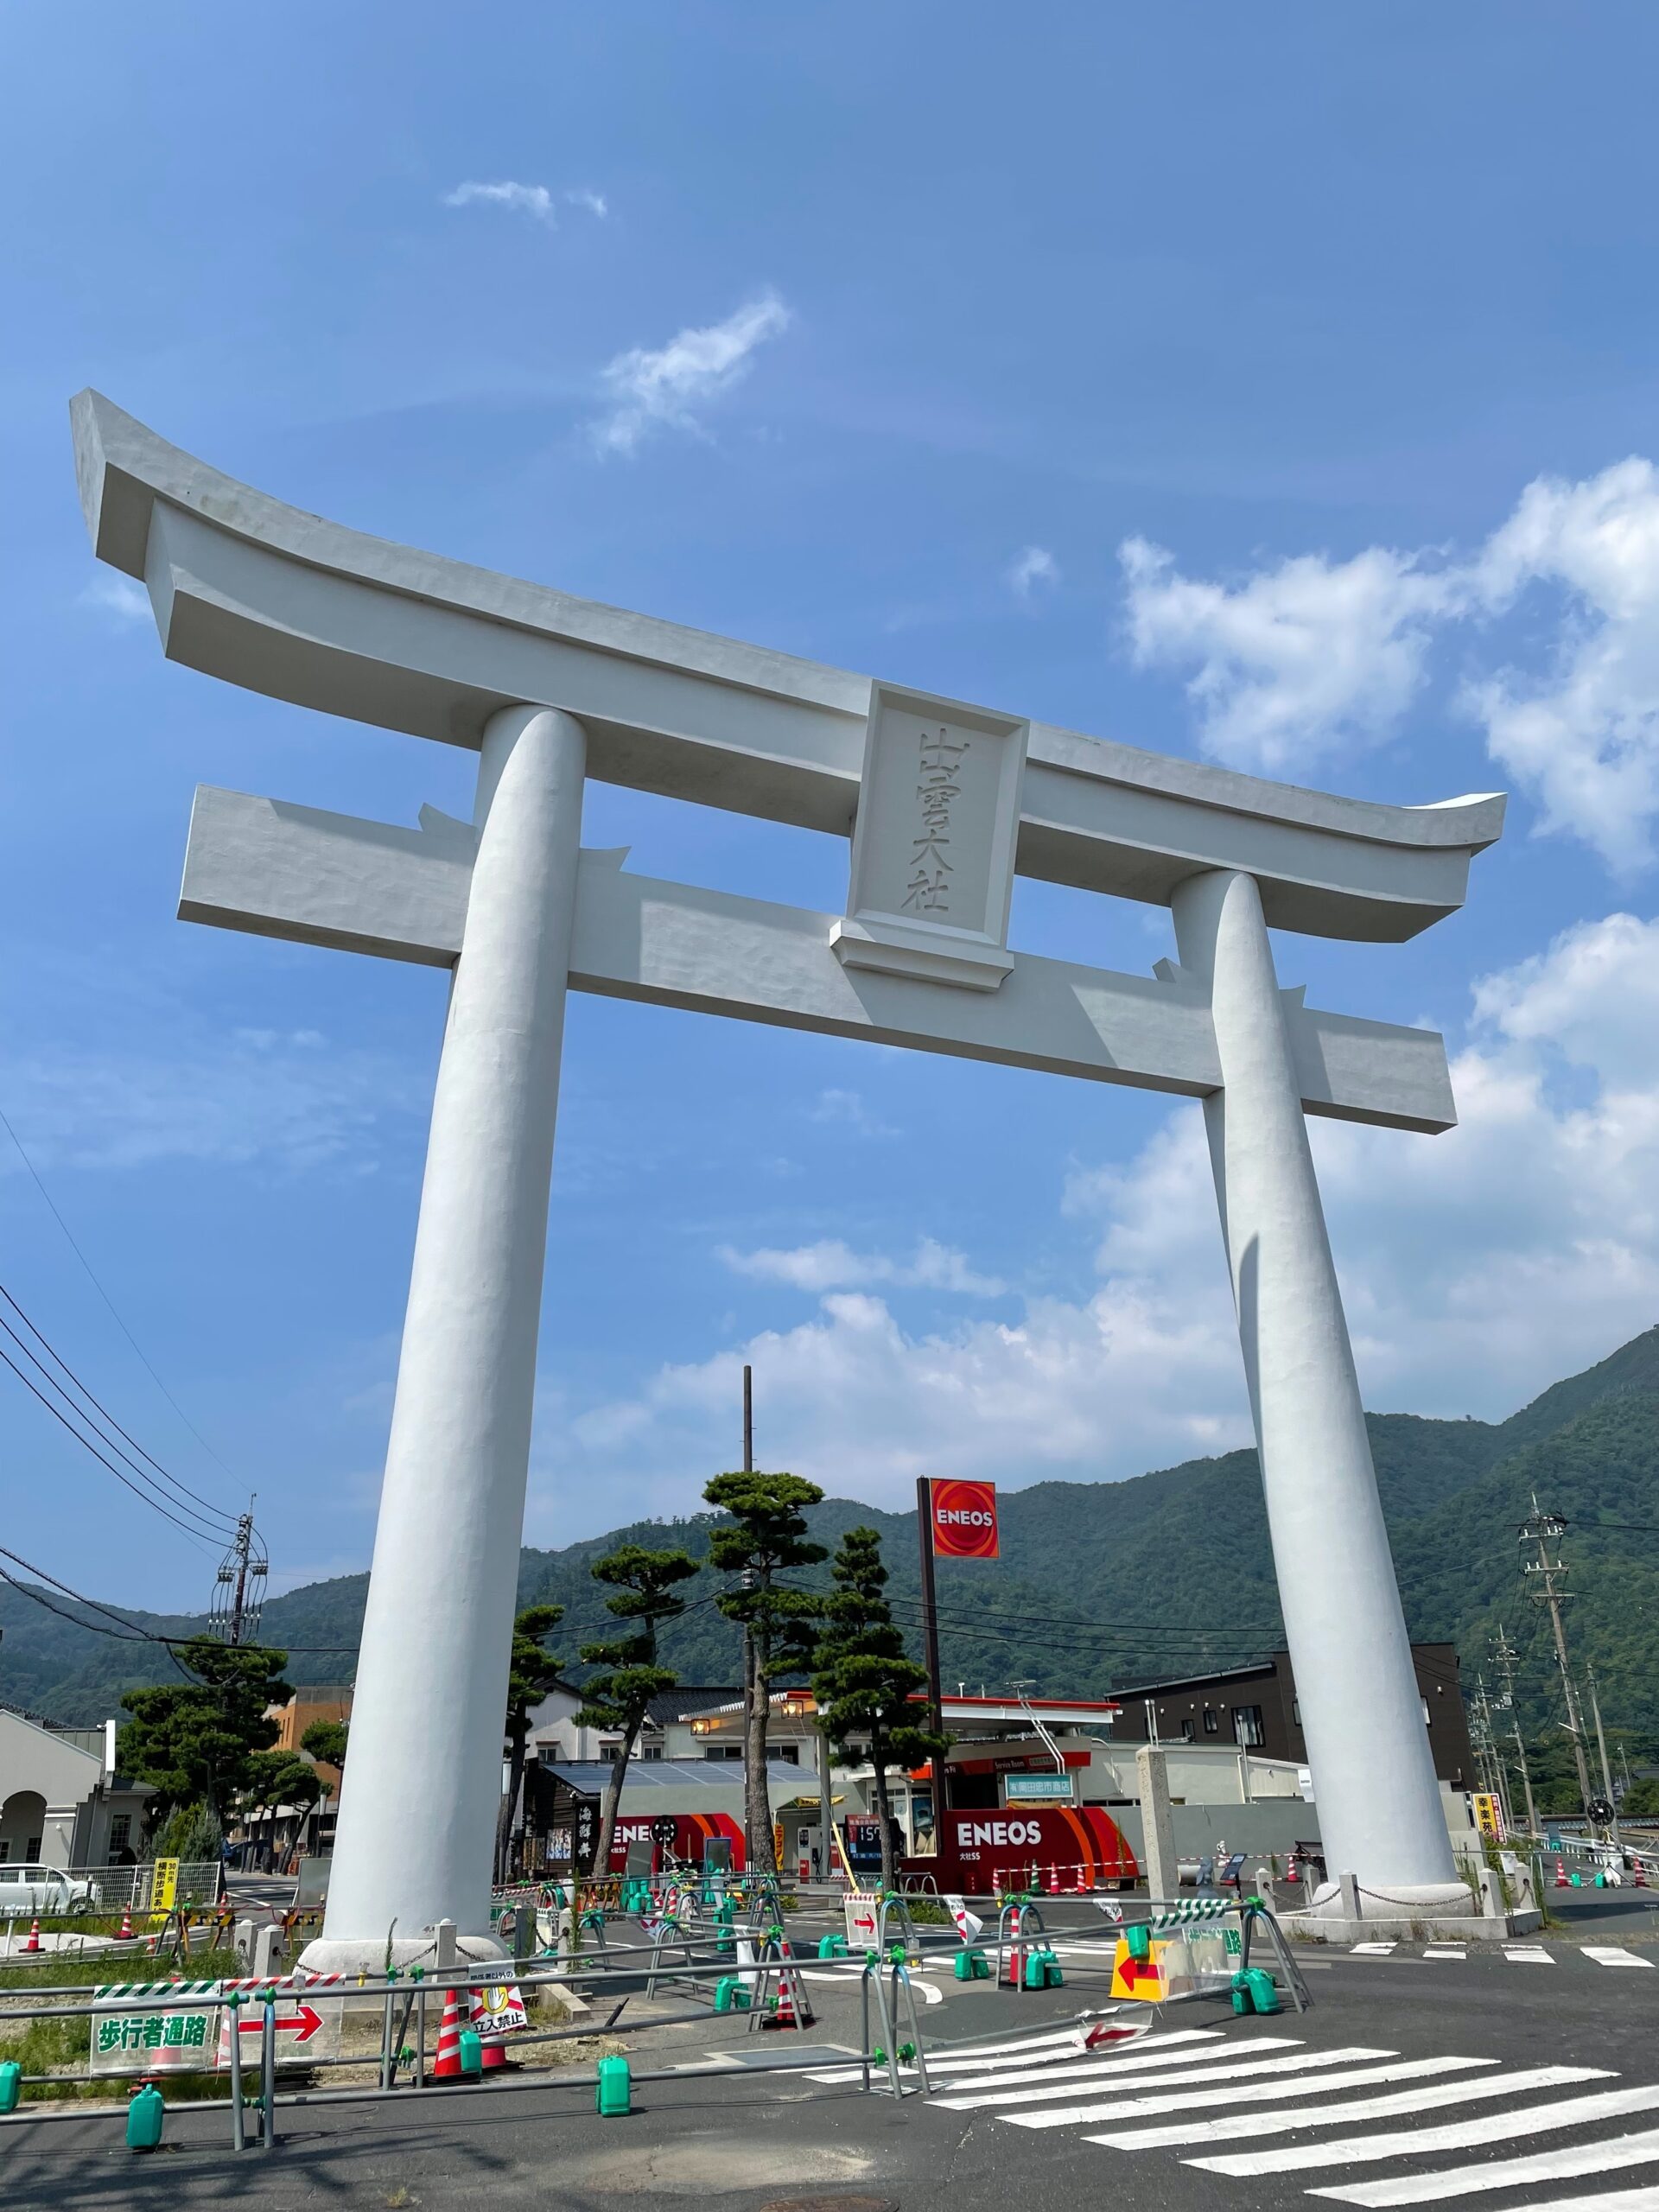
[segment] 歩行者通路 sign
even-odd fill
[[[929,1487],[931,1548],[936,1556],[996,1560],[1000,1555],[995,1485],[990,1482],[953,1478],[933,1478]]]

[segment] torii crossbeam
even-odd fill
[[[89,391],[72,405],[81,498],[99,556],[145,583],[168,658],[291,702],[479,751],[474,823],[427,810],[411,830],[207,788],[196,795],[180,911],[187,918],[452,969],[324,1936],[305,1955],[314,1967],[358,1966],[420,1954],[436,1920],[453,1919],[473,1955],[490,1955],[489,1887],[508,1645],[522,1523],[566,988],[1181,1094],[1204,1101],[1286,1624],[1329,1866],[1427,1910],[1459,1898],[1303,1117],[1309,1113],[1432,1133],[1455,1121],[1443,1041],[1435,1033],[1312,1010],[1276,981],[1268,927],[1371,942],[1403,942],[1462,904],[1471,857],[1501,834],[1501,797],[1397,808],[1326,796],[1081,736],[613,609],[345,531],[219,475]],[[582,791],[588,776],[851,837],[847,912],[830,915],[631,876],[618,854],[580,850]],[[1014,872],[1172,907],[1180,960],[1137,977],[1014,952],[1006,942]]]

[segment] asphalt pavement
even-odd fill
[[[723,2212],[760,2212],[823,2199],[842,2212],[1061,2212],[1090,2202],[1176,2212],[1262,2212],[1266,2207],[1461,2202],[1504,2212],[1523,2206],[1614,2212],[1659,2207],[1658,1952],[1586,1916],[1588,1948],[1556,1932],[1497,1949],[1406,1943],[1370,1951],[1298,1948],[1313,2002],[1307,2014],[1240,2020],[1214,2001],[1110,2012],[1105,1958],[1080,1940],[1100,1916],[1085,1905],[1052,1913],[1065,1987],[1019,1996],[930,1970],[920,2018],[934,2065],[931,2096],[863,2094],[847,2063],[858,2036],[855,1977],[811,1963],[808,1986],[818,2018],[801,2037],[749,2032],[742,2015],[654,2031],[639,2044],[634,2065],[721,2063],[717,2075],[640,2083],[630,2117],[600,2120],[588,2089],[505,2086],[459,2096],[412,2095],[378,2105],[283,2107],[277,2147],[231,2157],[226,2114],[175,2114],[162,2152],[135,2158],[113,2122],[77,2120],[0,2128],[0,2168],[7,2202],[42,2208],[246,2206],[252,2212],[303,2207],[558,2207],[605,2212],[695,2198]],[[1086,2054],[1067,2045],[1080,2011],[1147,2028],[1146,2037]],[[786,2056],[814,2061],[806,2072],[755,2074],[752,2063]]]

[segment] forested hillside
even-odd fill
[[[1491,1639],[1501,1622],[1522,1652],[1516,1693],[1529,1734],[1547,1731],[1556,1712],[1558,1684],[1545,1621],[1523,1587],[1516,1531],[1535,1495],[1569,1522],[1570,1627],[1576,1657],[1594,1663],[1608,1719],[1643,1732],[1659,1730],[1659,1330],[1649,1331],[1585,1374],[1559,1382],[1503,1424],[1380,1414],[1369,1422],[1411,1632],[1458,1643],[1467,1682],[1488,1662]],[[1001,1563],[938,1563],[944,1678],[995,1689],[1025,1678],[1041,1694],[1101,1694],[1138,1681],[1242,1662],[1272,1649],[1281,1635],[1255,1454],[1241,1451],[1114,1484],[1043,1484],[1003,1493]],[[162,1646],[120,1643],[44,1611],[18,1590],[0,1587],[0,1698],[65,1720],[91,1722],[114,1710],[122,1688],[163,1677],[170,1664]],[[351,1679],[366,1584],[360,1574],[296,1589],[266,1606],[265,1635],[290,1651],[289,1677],[302,1683]],[[523,1552],[520,1601],[551,1599],[568,1608],[564,1648],[570,1654],[605,1618],[590,1562],[620,1539],[705,1552],[712,1516],[637,1525],[562,1550]],[[812,1516],[826,1544],[861,1520],[883,1533],[898,1616],[914,1630],[919,1589],[915,1519],[831,1497]],[[667,1638],[667,1656],[688,1681],[736,1681],[734,1634],[712,1605],[713,1580],[688,1586],[692,1605]],[[109,1601],[156,1634],[185,1634],[200,1623],[130,1610],[119,1592]]]

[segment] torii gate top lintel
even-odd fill
[[[71,404],[80,496],[98,557],[147,584],[168,658],[289,702],[451,744],[477,747],[491,714],[518,702],[554,705],[581,717],[588,732],[588,773],[597,779],[846,836],[855,821],[879,686],[871,678],[563,594],[356,532],[266,497],[171,445],[90,390]],[[983,723],[1020,736],[1009,825],[1020,874],[1163,905],[1182,881],[1205,869],[1235,868],[1255,877],[1269,925],[1313,934],[1371,942],[1403,942],[1463,904],[1470,859],[1501,835],[1505,801],[1495,794],[1411,807],[1350,799],[993,714]]]

